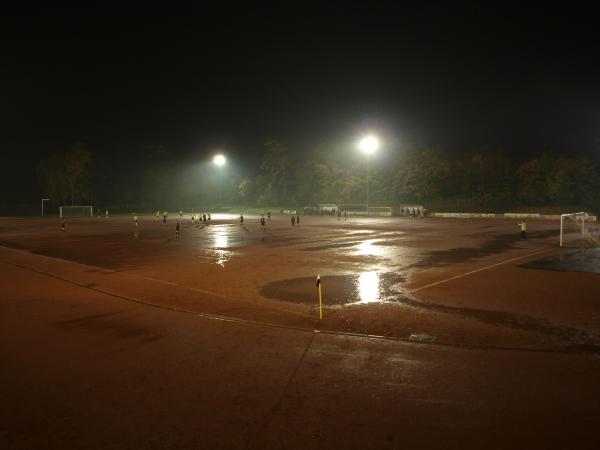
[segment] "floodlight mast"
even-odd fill
[[[370,155],[376,151],[379,147],[379,142],[376,136],[369,135],[364,137],[363,137],[359,143],[359,147],[362,152],[366,155],[367,174],[366,185],[366,197],[367,213],[367,217],[369,214],[369,160]]]
[[[221,203],[221,177],[222,167],[226,164],[226,160],[225,156],[221,154],[218,154],[213,157],[213,162],[218,168],[218,182],[219,202],[219,206]]]

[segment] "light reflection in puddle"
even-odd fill
[[[215,261],[218,266],[224,267],[227,262],[230,261],[232,252],[224,249],[229,248],[229,234],[224,228],[220,227],[215,230],[213,234],[214,239],[215,257],[216,257]]]
[[[381,301],[380,288],[380,278],[378,272],[363,272],[358,277],[356,282],[359,300],[354,303],[368,303]]]
[[[228,248],[229,246],[229,237],[228,233],[221,229],[218,229],[214,234],[214,248]]]
[[[218,266],[223,267],[225,266],[225,263],[229,262],[231,258],[231,254],[233,254],[229,251],[223,250],[216,250],[215,253],[216,259],[215,261]]]
[[[373,270],[353,274],[341,275],[326,275],[321,277],[323,289],[323,301],[326,306],[368,304],[399,301],[403,298],[397,289],[400,284],[406,281],[406,277],[402,273],[374,271]],[[310,303],[315,301],[315,292],[314,276],[274,281],[261,287],[260,292],[264,297],[299,303]]]
[[[358,245],[355,254],[363,256],[382,256],[386,250],[380,246],[373,245],[376,240],[366,240]]]

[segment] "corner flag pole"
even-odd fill
[[[316,284],[318,289],[319,299],[319,320],[322,320],[322,294],[321,281],[320,274],[318,274]]]

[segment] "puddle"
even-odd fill
[[[519,267],[544,270],[568,272],[572,271],[581,272],[600,273],[600,248],[591,248],[587,249],[575,249],[562,251],[544,258],[522,264]]]
[[[215,257],[215,262],[217,266],[224,267],[226,263],[230,261],[232,254],[233,253],[225,250],[216,250],[214,255]]]
[[[460,263],[507,251],[516,248],[516,245],[522,242],[517,233],[513,234],[507,234],[498,236],[494,239],[485,241],[477,247],[465,247],[446,250],[430,251],[423,260],[410,267],[422,268],[439,267],[455,263]],[[542,239],[556,236],[556,230],[547,230],[528,233],[528,239]]]
[[[330,244],[310,247],[302,248],[303,251],[319,251],[340,248],[352,247],[361,243],[363,241],[353,241],[355,242],[350,242],[334,244]]]
[[[361,256],[381,256],[385,254],[385,249],[380,246],[374,244],[378,241],[373,239],[369,240],[366,240],[360,243],[357,247],[355,254]]]
[[[356,274],[321,276],[323,300],[325,305],[343,305],[393,301],[400,301],[394,287],[398,284],[407,280],[403,275],[392,272],[385,272],[369,271]],[[263,286],[259,292],[264,297],[296,303],[313,303],[318,302],[318,296],[315,277],[300,278],[276,281]]]

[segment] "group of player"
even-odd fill
[[[402,207],[400,211],[400,215],[401,217],[405,217],[421,219],[425,217],[424,209],[421,207],[416,208]]]
[[[266,225],[266,221],[271,222],[271,213],[269,210],[267,213],[267,220],[265,220],[265,215],[263,212],[261,215],[260,222],[262,231],[263,230],[264,230]],[[244,220],[242,213],[240,216],[240,224],[243,224],[243,220]]]
[[[198,223],[208,225],[211,221],[211,213],[199,213],[191,215],[192,224]],[[265,213],[262,213],[260,219],[261,229],[265,229],[267,222],[271,222],[272,216],[271,211],[267,211],[265,219]],[[162,218],[162,225],[166,227],[169,212],[165,211],[164,212],[156,211],[155,216],[158,221]],[[292,228],[293,227],[300,227],[300,218],[299,214],[292,214],[290,218]],[[179,217],[176,221],[175,228],[176,239],[179,239],[180,233],[180,224],[179,219],[183,218],[183,211],[179,210]],[[137,236],[137,229],[139,226],[139,219],[137,213],[133,212],[132,216],[134,224],[136,230],[134,234]],[[66,223],[64,219],[61,220],[61,230],[66,231]],[[242,212],[239,217],[240,225],[244,225],[244,217]],[[108,208],[105,211],[105,218],[108,219],[109,215]],[[101,215],[100,210],[98,208],[98,216],[100,219]],[[346,214],[344,212],[344,218],[346,218]]]

